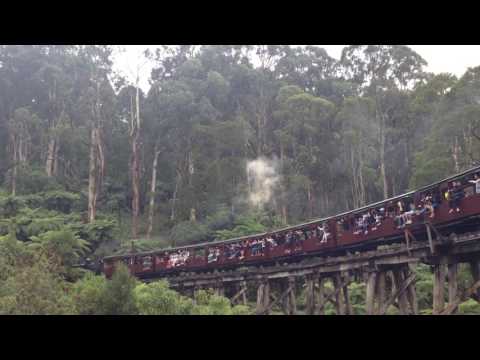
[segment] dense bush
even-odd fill
[[[167,281],[158,281],[151,283],[138,285],[135,289],[135,297],[138,310],[140,315],[187,315],[191,313],[194,305],[192,300],[182,296],[170,289],[169,289]]]

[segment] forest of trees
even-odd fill
[[[397,45],[346,45],[338,61],[318,46],[261,45],[160,46],[155,52],[145,52],[145,60],[153,64],[148,93],[140,90],[138,78],[132,82],[112,69],[116,46],[0,45],[0,313],[169,313],[166,305],[176,307],[170,313],[247,313],[247,309],[230,307],[223,298],[205,293],[203,302],[194,304],[176,294],[164,283],[141,285],[121,271],[111,283],[74,265],[115,253],[211,241],[254,233],[351,209],[401,193],[478,164],[480,157],[480,67],[469,68],[460,79],[451,74],[426,73],[427,62],[409,47]],[[253,206],[248,200],[251,187],[246,164],[259,159],[274,165],[276,181],[275,190],[261,206]],[[119,305],[115,291],[130,291]],[[423,309],[428,312],[430,295],[425,292]],[[43,294],[29,300],[27,294]],[[115,281],[131,285],[116,287]]]

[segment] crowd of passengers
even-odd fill
[[[260,256],[264,255],[266,247],[273,249],[280,245],[285,245],[285,254],[292,253],[292,247],[294,251],[302,249],[302,244],[305,240],[315,238],[320,240],[320,243],[326,243],[331,235],[328,230],[328,225],[326,223],[315,226],[315,228],[288,231],[282,234],[270,234],[263,238],[259,238],[247,239],[242,241],[223,245],[223,251],[224,255],[227,260],[244,260],[247,249],[250,251],[251,256]],[[177,267],[185,265],[190,256],[189,250],[177,250],[179,251],[165,253],[163,259],[166,263],[167,268]],[[221,253],[220,246],[208,248],[207,259],[207,263],[215,263],[219,258]]]
[[[338,221],[338,226],[344,231],[352,231],[357,235],[365,235],[378,229],[386,218],[392,218],[397,228],[401,229],[417,220],[428,218],[434,219],[436,210],[443,200],[447,201],[449,205],[449,213],[461,212],[461,199],[474,193],[480,194],[480,173],[475,173],[472,177],[454,181],[442,192],[438,189],[429,190],[422,194],[416,202],[412,199],[401,199],[396,202],[391,201],[384,206],[377,209],[370,209],[364,213],[345,218]],[[282,233],[270,234],[262,238],[247,239],[242,241],[224,245],[224,255],[227,260],[244,260],[248,248],[252,256],[263,256],[267,247],[274,249],[280,245],[285,245],[284,250],[285,254],[301,249],[304,240],[316,239],[321,243],[327,243],[331,235],[326,222],[307,228],[287,231]],[[166,253],[165,258],[167,262],[167,267],[176,267],[185,265],[191,254],[188,250],[179,250],[172,253]],[[220,247],[209,247],[207,257],[207,263],[217,262],[221,254]],[[467,193],[466,185],[474,184],[473,192]]]
[[[294,251],[300,250],[304,241],[308,239],[319,239],[320,243],[326,243],[331,236],[328,230],[328,227],[326,223],[307,229],[290,230],[284,233],[270,234],[260,238],[247,239],[242,241],[224,245],[224,255],[227,260],[244,260],[248,249],[251,256],[263,256],[267,247],[274,249],[281,245],[285,245],[284,251],[286,255]],[[208,263],[216,262],[220,255],[220,249],[216,247],[209,248],[207,259]]]
[[[166,262],[166,267],[168,268],[177,267],[185,265],[190,256],[190,252],[187,250],[179,250],[174,252],[165,254]]]
[[[472,193],[480,194],[480,174],[476,173],[470,178],[466,178],[449,183],[448,188],[441,192],[439,189],[434,189],[424,192],[417,201],[410,199],[401,199],[396,202],[391,201],[385,206],[375,209],[370,209],[362,214],[358,214],[346,219],[341,219],[338,224],[345,231],[353,230],[353,233],[357,235],[365,235],[378,229],[386,218],[392,218],[396,227],[401,230],[407,225],[412,224],[414,220],[423,220],[426,218],[434,219],[436,210],[444,199],[449,205],[449,213],[460,212],[462,199],[467,196],[467,191],[468,185],[472,184],[476,185]]]
[[[364,213],[355,215],[347,219],[341,219],[339,223],[344,231],[348,231],[353,230],[354,235],[367,235],[371,232],[374,232],[381,227],[385,219],[392,218],[397,228],[403,228],[407,225],[412,224],[414,216],[419,216],[423,217],[426,215],[432,218],[434,217],[435,209],[440,203],[437,194],[428,193],[423,195],[418,204],[416,209],[415,204],[411,199],[402,199],[396,202],[389,202],[387,205],[377,209],[370,209]]]

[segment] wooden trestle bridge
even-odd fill
[[[347,315],[354,314],[347,285],[353,281],[366,283],[366,313],[372,315],[383,315],[391,305],[396,306],[402,315],[418,314],[416,286],[415,266],[421,263],[433,266],[434,279],[433,284],[433,314],[456,314],[459,304],[471,298],[480,301],[480,230],[459,235],[451,234],[448,238],[440,235],[434,228],[427,224],[428,241],[418,241],[407,231],[405,235],[405,242],[386,246],[380,246],[375,250],[351,253],[335,256],[307,258],[299,262],[290,264],[280,263],[266,267],[245,267],[232,270],[164,275],[172,287],[181,293],[195,298],[196,291],[200,289],[213,289],[218,294],[228,297],[233,304],[245,304],[256,295],[256,314],[270,314],[275,306],[281,309],[284,314],[297,314],[296,293],[301,287],[305,287],[306,313],[312,315],[320,315],[325,313],[325,305],[330,301],[334,306],[336,314]],[[458,293],[457,271],[459,263],[469,263],[474,283],[465,291]],[[330,291],[324,284],[330,279],[334,288]]]

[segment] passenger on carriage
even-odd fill
[[[395,218],[395,222],[397,226],[398,229],[403,228],[407,225],[409,225],[413,223],[413,217],[416,213],[416,211],[414,203],[412,202],[407,205],[406,205],[405,201],[399,200],[397,204],[398,208],[398,214]]]
[[[386,213],[386,217],[393,218],[395,218],[396,214],[396,208],[393,202],[394,201],[390,201],[387,206]]]
[[[330,236],[330,235],[327,223],[323,223],[318,226],[317,227],[317,237],[321,239],[320,243],[327,243],[328,239]]]
[[[381,223],[384,218],[384,214],[385,210],[383,207],[378,210],[380,211],[375,211],[375,216],[374,214],[375,222],[375,227],[371,230],[376,230],[381,224]]]
[[[357,216],[355,220],[355,227],[354,234],[360,234],[364,232],[364,226],[363,217],[361,216]]]
[[[268,236],[267,236],[266,240],[267,242],[270,246],[270,248],[274,248],[278,245],[274,238],[270,235]]]
[[[285,235],[285,243],[287,246],[292,244],[293,236],[292,232],[290,231],[288,231]]]
[[[474,177],[472,180],[469,180],[469,183],[471,183],[475,184],[475,192],[476,194],[480,194],[480,177],[478,173],[476,173],[475,172]]]
[[[178,251],[170,254],[166,253],[165,255],[167,259],[167,267],[176,267],[185,265],[190,256],[190,252],[187,250],[180,250]]]
[[[303,232],[295,231],[288,231],[284,236],[285,241],[284,243],[286,247],[285,252],[285,254],[289,254],[292,250],[295,251],[301,249],[301,242],[300,244],[303,234]]]
[[[429,193],[425,193],[427,194],[423,194],[422,198],[419,203],[418,208],[416,215],[420,216],[423,218],[424,215],[429,214],[429,218],[434,218],[434,213],[433,198],[431,194]]]
[[[239,244],[227,244],[224,249],[225,257],[230,260],[235,258],[237,255],[238,250],[237,249],[239,246]]]
[[[375,214],[376,216],[376,211],[375,209],[371,209],[368,213],[367,222],[367,224],[371,229],[373,231],[377,230],[376,223]]]
[[[351,227],[350,224],[350,219],[347,217],[340,219],[340,224],[342,228],[343,231],[349,231]]]
[[[369,234],[368,233],[368,230],[370,218],[370,213],[366,212],[368,213],[363,214],[362,217],[362,228],[365,235]]]
[[[266,246],[266,240],[262,238],[263,239],[255,239],[250,241],[251,254],[254,256],[261,255],[263,254]]]
[[[368,219],[369,215],[367,214],[362,214],[357,216],[355,225],[356,229],[354,232],[354,234],[362,234],[367,235],[368,233]]]
[[[170,255],[169,262],[169,266],[171,267],[175,267],[179,265],[180,259],[179,255],[180,254],[174,253]]]
[[[447,200],[449,200],[449,206],[450,208],[449,213],[453,213],[454,211],[459,212],[460,212],[460,206],[461,202],[465,195],[465,194],[460,181],[455,181],[454,180],[452,188],[448,189],[445,196],[446,196]]]
[[[219,256],[220,256],[220,250],[217,248],[209,248],[208,251],[207,262],[210,263],[215,262],[217,261]]]
[[[405,212],[404,217],[405,215],[406,223],[407,224],[412,224],[413,220],[412,219],[415,214],[416,216],[416,212],[415,205],[412,201],[408,206],[409,210]]]
[[[310,240],[314,238],[314,232],[310,229],[312,228],[307,228],[309,229],[304,229],[304,233],[305,237],[306,240]]]
[[[298,244],[306,239],[305,233],[301,230],[298,230],[294,232],[295,243]]]

